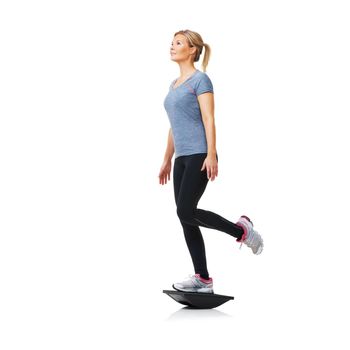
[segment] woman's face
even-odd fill
[[[170,50],[171,59],[174,61],[178,61],[187,60],[191,54],[195,53],[196,49],[195,47],[190,47],[187,41],[185,36],[181,34],[177,34],[173,39]]]

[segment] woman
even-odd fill
[[[214,118],[214,99],[212,82],[205,72],[210,57],[210,48],[208,44],[204,43],[200,35],[192,30],[185,30],[175,33],[170,50],[171,59],[179,64],[180,70],[180,77],[176,79],[170,84],[169,91],[164,101],[164,105],[171,125],[168,136],[168,141],[163,163],[159,173],[159,184],[166,184],[170,177],[172,157],[175,151],[174,174],[174,190],[177,213],[181,223],[186,241],[194,266],[195,274],[181,282],[173,284],[174,289],[182,291],[213,293],[213,280],[209,275],[207,268],[204,242],[199,226],[218,230],[235,237],[237,242],[244,243],[251,248],[254,254],[260,254],[263,248],[263,241],[261,237],[253,228],[253,224],[247,216],[241,216],[236,224],[212,212],[196,208],[210,178],[212,182],[218,174],[218,157],[216,149],[216,136]],[[205,53],[202,65],[203,73],[193,66],[198,60],[205,46]]]

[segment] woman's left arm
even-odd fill
[[[197,97],[199,102],[202,118],[205,129],[207,141],[208,151],[208,156],[212,156],[216,157],[216,135],[214,115],[214,94],[210,92],[201,94]]]
[[[202,117],[203,122],[205,129],[208,149],[207,154],[207,159],[203,166],[206,164],[208,178],[214,179],[218,174],[218,169],[216,155],[217,154],[216,147],[216,133],[214,115],[214,94],[210,92],[198,95],[198,99]]]

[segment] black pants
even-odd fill
[[[243,234],[243,228],[212,212],[197,208],[197,205],[208,183],[207,172],[206,168],[200,170],[208,153],[199,153],[186,156],[180,156],[175,159],[174,165],[173,176],[175,200],[177,208],[177,214],[182,225],[185,238],[193,263],[195,272],[205,278],[209,278],[207,266],[204,241],[199,226],[217,230],[224,232],[240,240]]]

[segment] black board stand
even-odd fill
[[[163,292],[179,303],[185,305],[189,306],[190,308],[203,309],[209,309],[214,308],[221,305],[226,302],[235,298],[232,296],[221,295],[212,293],[187,292],[172,290],[163,290]]]

